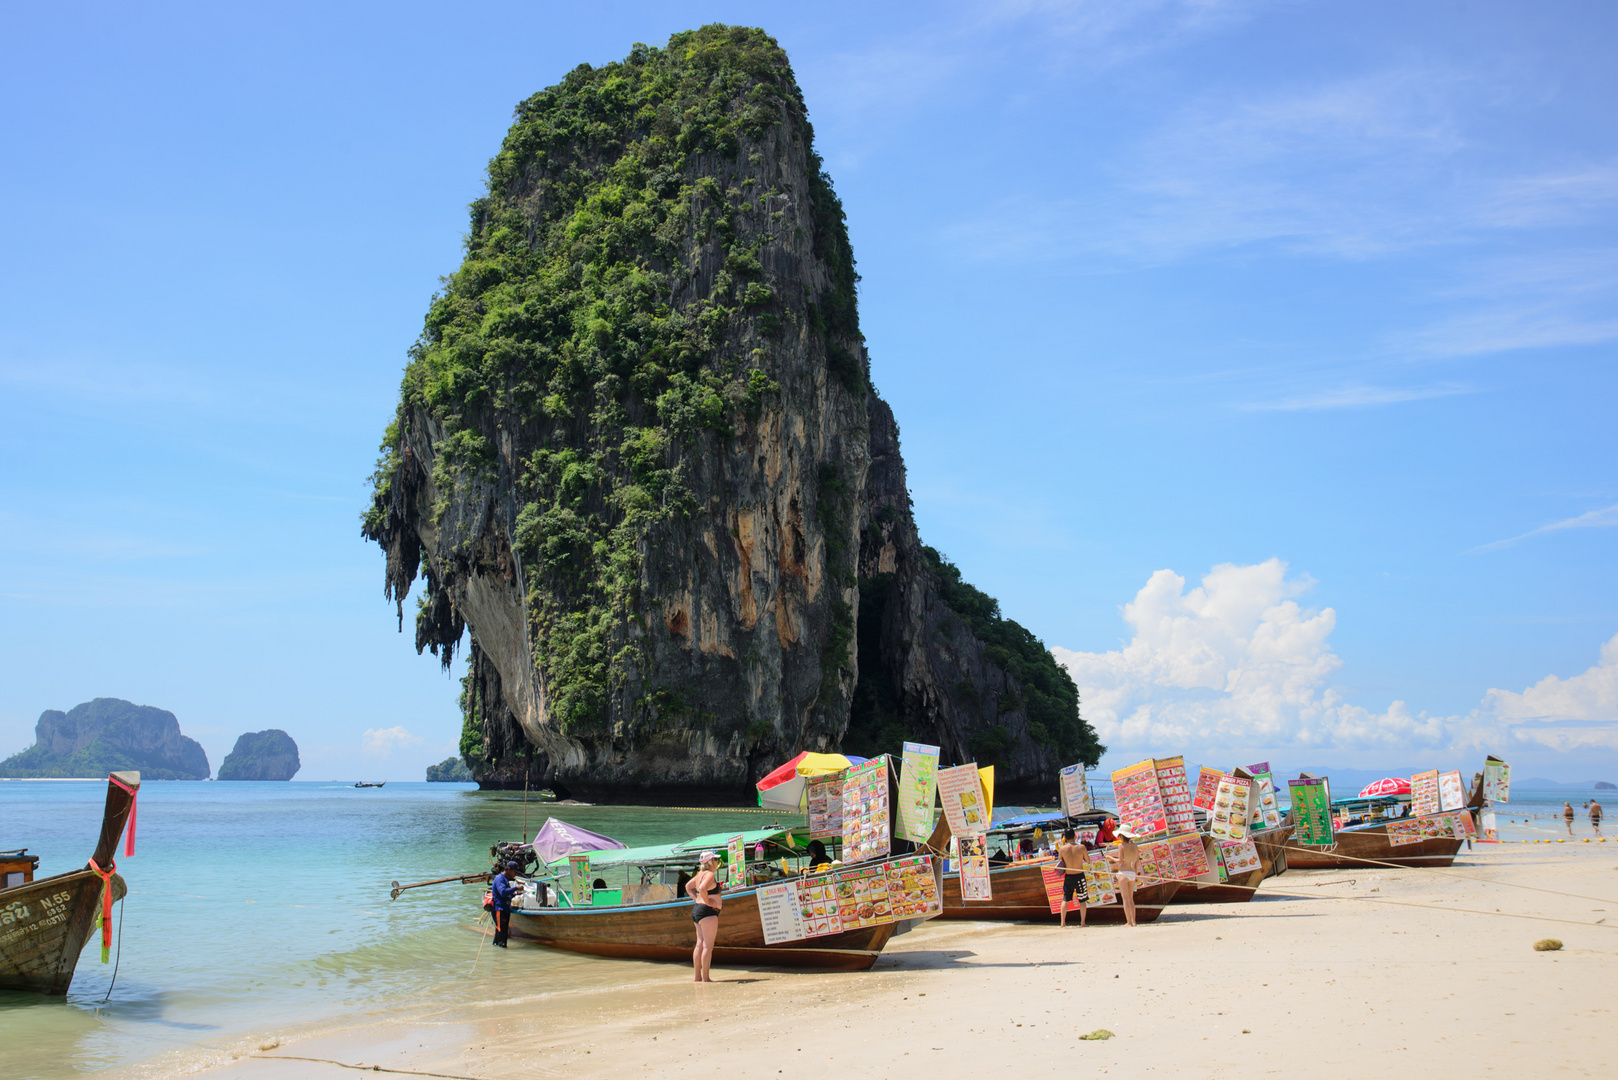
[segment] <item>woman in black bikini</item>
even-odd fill
[[[718,917],[722,906],[721,887],[715,872],[720,863],[719,855],[712,851],[706,851],[699,857],[699,872],[686,884],[686,891],[693,900],[692,919],[695,925],[697,938],[693,953],[695,981],[711,983],[710,968],[718,926]]]

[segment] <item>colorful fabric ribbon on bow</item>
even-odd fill
[[[132,856],[135,844],[136,820],[136,814],[138,799],[138,789],[129,786],[121,781],[114,775],[109,775],[109,781],[131,794],[131,801],[127,827],[127,835],[125,851],[125,857]]]
[[[103,881],[102,902],[94,923],[102,930],[101,963],[106,965],[109,961],[112,931],[111,926],[112,891],[111,880],[115,871],[115,863],[110,864],[104,871],[92,857],[89,861],[89,868]]]

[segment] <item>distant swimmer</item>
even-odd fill
[[[1588,805],[1588,811],[1590,823],[1596,836],[1601,836],[1601,824],[1603,816],[1603,809],[1598,801],[1592,800]]]
[[[1575,818],[1575,811],[1570,802],[1565,802],[1564,805],[1563,817],[1570,837],[1573,836],[1573,825]]]

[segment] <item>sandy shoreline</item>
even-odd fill
[[[1598,1074],[1610,1068],[1618,990],[1618,850],[1508,845],[1458,859],[1452,878],[1417,870],[1292,872],[1270,881],[1252,904],[1170,907],[1153,926],[1079,929],[996,923],[934,923],[894,941],[872,972],[853,974],[723,970],[716,985],[694,986],[681,967],[623,962],[619,986],[580,993],[537,986],[535,995],[404,1020],[376,1014],[320,1035],[283,1034],[278,1048],[198,1073],[223,1080],[352,1076],[351,1069],[274,1057],[329,1058],[349,1064],[468,1077],[698,1075],[721,1069],[768,1076],[924,1077],[941,1068],[994,1069],[1014,1060],[1019,1071],[1212,1076],[1236,1067],[1272,1074],[1306,1067],[1316,1076],[1363,1076],[1371,1069],[1465,1066],[1483,1075]],[[1611,896],[1613,903],[1477,883],[1484,877],[1592,897]],[[1535,953],[1531,943],[1547,936],[1565,941],[1562,952]],[[1116,1033],[1110,1041],[1080,1041],[1077,1036],[1102,1027]],[[497,962],[520,966],[525,951],[514,948]],[[1516,918],[1526,914],[1569,920],[1573,925]]]

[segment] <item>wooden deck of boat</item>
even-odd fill
[[[962,901],[959,873],[946,874],[944,878],[942,918],[1055,922],[1061,917],[1050,910],[1042,869],[1054,864],[1046,860],[993,868],[991,872],[991,901]],[[1178,883],[1170,882],[1135,889],[1137,923],[1153,922],[1181,888]],[[1123,924],[1126,920],[1121,902],[1107,905],[1087,904],[1086,923],[1091,924]],[[1078,917],[1075,911],[1068,914],[1070,922]]]
[[[690,962],[696,938],[689,900],[638,905],[514,910],[511,919],[511,938],[571,952],[608,957],[645,960]],[[870,969],[894,933],[895,924],[883,924],[807,940],[766,944],[754,890],[724,894],[713,961],[717,966],[767,966],[849,971]]]

